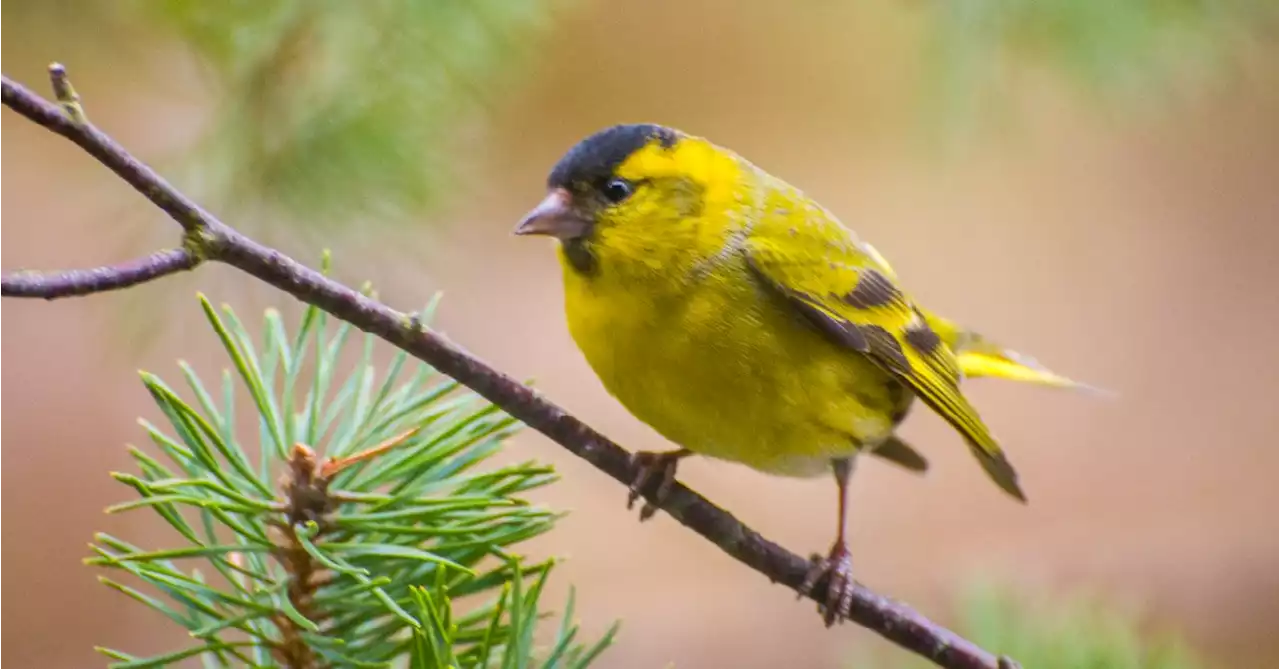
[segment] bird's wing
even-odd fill
[[[864,355],[912,389],[918,397],[962,433],[985,471],[1004,491],[1024,501],[1016,473],[978,414],[959,389],[961,374],[956,356],[897,284],[892,271],[879,255],[864,245],[825,211],[809,207],[803,216],[768,216],[756,222],[743,244],[751,269],[819,329],[841,344]]]

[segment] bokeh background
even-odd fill
[[[633,449],[665,446],[604,393],[570,342],[561,317],[558,270],[545,243],[510,237],[509,228],[540,195],[547,168],[578,138],[612,122],[655,121],[713,138],[806,190],[882,250],[920,300],[1072,376],[1117,392],[1113,400],[981,380],[967,388],[1018,464],[1032,504],[1014,506],[988,484],[948,427],[918,410],[904,431],[935,463],[924,479],[873,464],[860,468],[853,494],[852,540],[861,580],[944,621],[964,625],[956,599],[979,580],[1032,599],[1045,615],[1082,593],[1133,620],[1140,633],[1180,638],[1211,667],[1277,666],[1277,467],[1275,322],[1277,253],[1275,4],[1259,2],[1207,3],[1174,1],[685,3],[525,2],[348,3],[5,2],[3,12],[3,72],[43,92],[47,62],[65,61],[94,121],[233,224],[305,261],[332,247],[341,280],[374,280],[385,300],[407,310],[443,289],[440,328],[508,373],[535,378],[549,396]],[[177,357],[210,371],[225,363],[192,297],[199,289],[247,314],[269,305],[297,313],[291,301],[220,266],[93,299],[3,304],[3,568],[10,573],[3,655],[17,666],[59,668],[101,665],[94,644],[150,652],[179,647],[186,636],[158,615],[100,586],[82,560],[97,529],[160,546],[169,534],[145,515],[104,517],[100,509],[129,496],[107,473],[129,467],[124,445],[143,441],[134,417],[155,413],[135,370],[173,376]],[[565,477],[536,500],[573,513],[530,550],[571,558],[555,578],[557,593],[576,583],[585,629],[597,634],[619,617],[624,631],[602,667],[901,666],[883,641],[860,629],[824,630],[809,607],[663,517],[638,527],[619,486],[534,433],[515,439],[508,457],[553,461]],[[3,269],[91,266],[173,243],[175,226],[76,148],[4,112]],[[682,479],[774,540],[802,553],[826,548],[834,525],[830,482],[775,480],[729,464],[693,461],[682,468]]]

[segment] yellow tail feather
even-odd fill
[[[926,319],[947,345],[955,352],[960,369],[966,378],[990,377],[1050,387],[1061,388],[1107,396],[1113,396],[1112,392],[1082,383],[1058,374],[1045,367],[1034,359],[1003,347],[974,332],[966,330],[954,323],[935,314],[927,313]]]

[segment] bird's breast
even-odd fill
[[[825,471],[831,458],[850,454],[862,442],[880,439],[892,429],[889,397],[875,389],[891,385],[886,376],[855,353],[837,347],[757,285],[745,267],[717,271],[676,289],[658,289],[566,273],[566,315],[571,334],[605,388],[641,420],[673,442],[701,454],[740,462],[761,470],[790,475],[814,475]]]

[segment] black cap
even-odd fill
[[[553,168],[548,178],[548,188],[569,188],[574,184],[597,184],[612,177],[617,167],[636,151],[655,140],[666,148],[672,148],[679,138],[679,133],[669,128],[652,124],[626,124],[611,127],[600,131],[581,141],[567,152]]]

